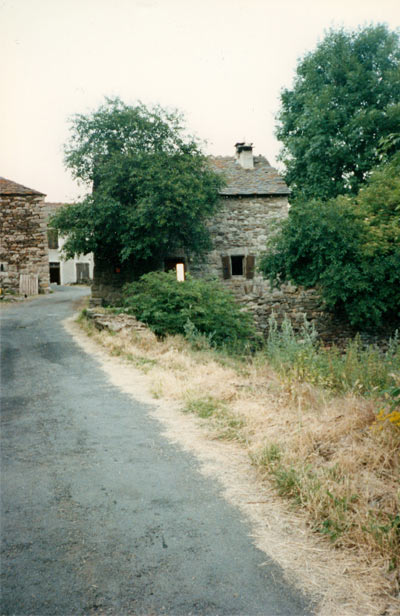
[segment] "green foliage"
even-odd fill
[[[281,96],[281,108],[278,118],[277,136],[284,143],[280,158],[285,163],[287,171],[285,178],[293,192],[293,197],[327,199],[348,193],[356,194],[370,171],[380,160],[379,146],[384,145],[385,138],[397,132],[400,122],[400,50],[398,33],[387,30],[385,25],[372,25],[350,33],[342,29],[329,31],[316,48],[299,61],[293,88],[284,90]],[[392,137],[390,153],[400,148],[400,141]]]
[[[290,323],[286,318],[279,329],[273,314],[269,322],[269,333],[266,343],[265,349],[269,362],[278,372],[291,380],[308,382],[338,393],[343,393],[352,391],[358,394],[367,396],[376,395],[384,395],[387,389],[393,387],[396,381],[395,373],[400,371],[400,346],[397,334],[391,341],[387,352],[383,353],[371,346],[364,347],[358,338],[349,344],[343,353],[334,347],[326,349],[320,346],[316,338],[316,332],[307,321],[297,334]]]
[[[260,263],[260,269],[275,285],[290,280],[300,285],[319,288],[327,308],[345,315],[352,324],[360,328],[380,325],[389,318],[398,318],[400,314],[400,152],[373,171],[369,179],[357,196],[352,198],[341,196],[329,201],[298,203],[291,208],[289,215],[271,241]]]
[[[124,292],[126,310],[148,325],[156,335],[178,334],[187,335],[190,340],[198,340],[200,335],[213,346],[244,347],[256,336],[251,316],[241,310],[231,294],[217,281],[194,280],[189,275],[185,282],[177,282],[174,272],[152,272],[142,276],[139,281],[127,285]]]
[[[392,555],[389,566],[389,572],[394,570],[399,566],[400,552],[400,514],[395,515],[380,513],[375,512],[377,511],[370,511],[369,516],[368,525],[362,529],[363,531],[371,534],[375,540],[381,547],[386,549],[388,553]]]
[[[68,258],[77,253],[93,252],[115,264],[129,262],[137,274],[157,268],[165,257],[177,251],[200,254],[211,246],[205,221],[215,212],[221,178],[210,169],[197,141],[185,135],[181,116],[175,112],[168,112],[160,107],[148,108],[142,104],[128,106],[118,99],[109,100],[97,110],[87,115],[78,114],[73,118],[71,139],[65,150],[65,161],[75,178],[93,187],[93,193],[75,205],[63,207],[52,219],[52,226],[68,237],[63,249]]]
[[[355,202],[359,213],[367,227],[369,232],[368,243],[365,247],[367,254],[390,255],[397,256],[394,265],[398,263],[397,259],[400,251],[400,151],[374,170],[365,186],[364,185],[360,191]]]
[[[223,407],[220,401],[215,399],[211,397],[205,397],[207,398],[192,399],[188,401],[185,407],[184,411],[186,412],[195,414],[204,419],[209,418],[220,411]]]

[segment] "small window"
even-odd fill
[[[244,257],[245,256],[242,255],[238,256],[231,256],[231,275],[234,276],[242,276],[244,273],[243,263],[244,261]]]
[[[231,256],[225,255],[221,256],[222,266],[222,274],[224,279],[228,279],[234,276],[244,276],[248,279],[253,279],[255,270],[255,259],[254,255],[249,255],[245,256],[241,255],[233,255]]]
[[[47,233],[48,241],[48,245],[49,249],[58,249],[58,233],[57,229],[49,228],[48,227]]]

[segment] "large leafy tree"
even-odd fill
[[[340,194],[356,194],[370,171],[379,161],[378,145],[381,138],[399,130],[400,122],[400,52],[398,33],[389,31],[385,25],[376,25],[350,32],[343,30],[331,30],[317,47],[299,61],[292,89],[285,89],[281,95],[281,107],[278,117],[277,137],[284,143],[280,157],[286,167],[286,180],[293,191],[293,199],[326,199],[335,197]]]
[[[211,246],[205,221],[215,212],[221,180],[209,167],[197,140],[186,135],[181,115],[176,112],[170,112],[160,107],[149,108],[142,104],[128,106],[118,99],[108,99],[97,110],[86,115],[80,114],[73,117],[71,138],[65,149],[65,161],[75,178],[93,188],[92,193],[80,202],[60,209],[52,220],[52,225],[68,238],[63,248],[67,257],[80,253],[94,252],[95,257],[114,265],[127,263],[136,277],[160,265],[164,257],[178,251],[188,254],[200,254]]]
[[[398,320],[400,316],[400,152],[374,170],[357,196],[339,196],[329,201],[313,201],[298,204],[290,210],[289,216],[273,239],[261,261],[260,269],[277,285],[288,280],[307,287],[318,287],[328,308],[345,315],[351,323],[359,328],[381,325],[388,319]]]

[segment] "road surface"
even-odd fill
[[[298,616],[312,613],[308,600],[286,583],[279,568],[252,544],[247,523],[235,508],[222,498],[218,484],[199,473],[196,459],[167,441],[161,434],[159,423],[148,415],[149,407],[134,400],[110,384],[94,358],[84,354],[60,323],[74,312],[74,302],[88,292],[85,288],[60,288],[53,294],[2,309],[2,432],[1,437],[2,529],[2,615],[66,615],[91,614],[130,615],[279,615]]]

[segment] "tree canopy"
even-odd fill
[[[118,99],[109,99],[94,112],[73,116],[71,138],[65,148],[65,162],[75,178],[93,188],[92,193],[80,202],[60,209],[50,223],[68,238],[63,248],[67,257],[90,252],[115,264],[129,262],[137,276],[160,265],[164,257],[177,251],[200,254],[211,246],[206,221],[215,211],[221,179],[209,168],[206,157],[202,154],[198,140],[186,134],[182,117],[176,111],[170,112],[158,106],[149,108],[142,104],[128,106]]]
[[[326,201],[319,200],[300,203],[291,209],[288,219],[284,221],[280,230],[270,242],[268,249],[261,261],[260,268],[273,284],[289,281],[308,287],[318,287],[327,307],[345,315],[351,323],[359,328],[382,325],[385,319],[400,317],[400,152],[374,170],[368,180],[356,196],[342,196]]]
[[[292,190],[293,199],[329,199],[341,194],[356,194],[372,168],[379,163],[379,143],[382,138],[398,131],[400,124],[400,49],[398,33],[389,31],[385,25],[376,25],[350,32],[343,30],[331,30],[313,52],[307,54],[299,61],[292,89],[285,89],[281,95],[281,107],[278,117],[277,137],[284,143],[280,156],[286,167],[285,178]],[[398,141],[394,144],[398,150],[400,146]]]

